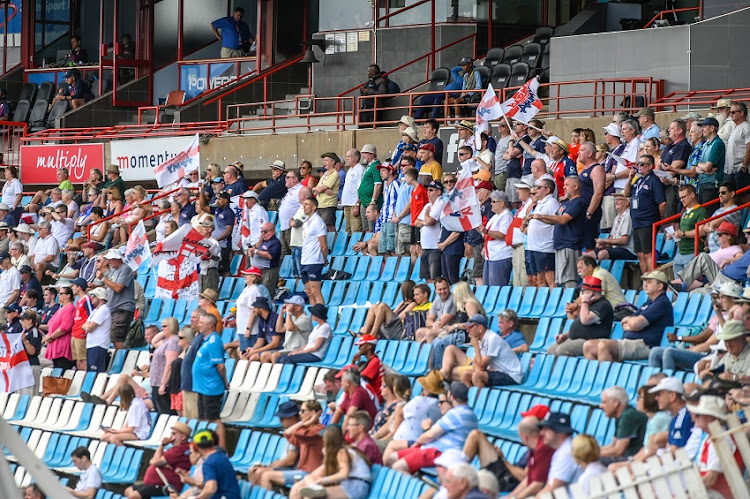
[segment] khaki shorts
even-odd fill
[[[81,360],[86,361],[87,359],[87,353],[86,338],[76,338],[72,337],[71,342],[72,356],[75,361]]]
[[[619,361],[632,360],[641,360],[649,358],[650,349],[643,340],[629,340],[626,339],[622,340],[618,340],[619,354]]]
[[[413,238],[413,229],[411,225],[398,223],[400,224],[396,224],[396,253],[399,255],[410,255],[410,246],[414,243]]]

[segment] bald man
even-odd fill
[[[265,222],[261,228],[261,243],[256,247],[250,248],[248,252],[252,259],[252,265],[261,269],[262,273],[262,281],[273,298],[278,284],[281,255],[281,243],[275,233],[275,225],[269,222]]]

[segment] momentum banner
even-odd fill
[[[194,137],[190,136],[170,137],[124,140],[114,140],[110,142],[110,151],[111,163],[118,165],[121,176],[125,182],[134,181],[154,180],[154,168],[168,160],[176,156],[190,145]]]

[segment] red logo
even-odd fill
[[[94,167],[104,171],[104,144],[100,143],[90,144],[43,145],[35,146],[21,146],[21,182],[25,184],[45,184],[56,183],[56,169],[61,168],[68,168],[69,180],[74,183],[82,183],[89,178],[90,172]]]

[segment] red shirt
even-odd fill
[[[352,444],[363,453],[367,457],[371,464],[377,464],[382,465],[382,454],[376,442],[367,434],[359,441]]]
[[[190,470],[192,466],[189,459],[190,450],[190,446],[188,442],[174,446],[163,452],[163,458],[171,468],[161,467],[160,470],[170,484],[178,490],[182,489],[182,484],[179,476],[175,471],[176,468],[182,469],[186,471]],[[154,466],[150,464],[145,474],[143,484],[150,485],[163,486],[163,483],[156,471]]]
[[[82,328],[82,325],[86,322],[93,311],[94,308],[91,299],[88,294],[83,296],[85,297],[79,299],[75,304],[75,312],[72,333],[73,337],[79,339],[85,339],[87,334]]]
[[[546,484],[548,480],[548,476],[551,464],[551,460],[555,451],[556,450],[544,443],[543,439],[540,438],[528,461],[528,479],[527,484],[538,482]]]
[[[361,370],[361,375],[367,382],[368,387],[367,388],[373,395],[377,396],[379,401],[382,403],[382,396],[381,391],[383,378],[385,374],[384,366],[378,357],[374,355]]]
[[[368,412],[372,420],[376,417],[377,411],[373,400],[365,389],[361,386],[356,388],[353,394],[346,393],[344,399],[341,404],[340,407],[345,415],[350,407],[355,407],[359,410],[364,410]]]
[[[580,144],[572,144],[572,142],[569,146],[569,157],[572,161],[576,162],[577,160],[580,147]]]
[[[428,202],[428,196],[426,188],[422,184],[418,184],[416,188],[412,191],[411,198],[411,225],[414,226],[417,219],[421,213],[424,207]]]

